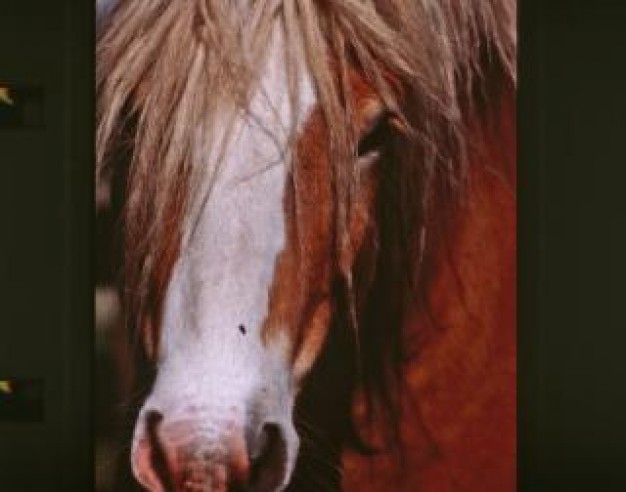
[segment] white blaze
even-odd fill
[[[268,58],[259,86],[252,99],[248,114],[240,114],[234,124],[234,136],[228,143],[219,175],[212,186],[208,201],[186,231],[180,256],[173,270],[164,305],[157,379],[143,410],[156,409],[164,414],[165,420],[183,417],[192,406],[203,414],[203,433],[219,437],[221,424],[228,420],[245,426],[251,412],[269,412],[273,414],[253,418],[271,418],[290,427],[293,396],[288,371],[280,350],[264,347],[261,341],[261,328],[268,314],[268,301],[277,257],[286,245],[283,199],[290,161],[288,141],[293,109],[289,101],[282,31],[277,28],[274,32]],[[302,77],[299,89],[299,124],[310,113],[315,97],[310,78]],[[266,390],[262,409],[251,410],[250,405],[259,405],[250,401],[262,388]],[[207,166],[213,166],[215,150],[205,153]],[[293,448],[288,459],[292,466],[295,457]]]

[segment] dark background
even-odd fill
[[[519,490],[626,490],[626,311],[624,307],[626,296],[626,3],[601,1],[578,2],[521,0],[519,123],[519,297]]]
[[[520,0],[519,127],[519,475],[520,491],[626,490],[626,308],[626,286],[626,16],[626,3],[617,1],[562,1]],[[36,423],[0,423],[0,491],[93,491],[93,213],[93,5],[83,0],[2,2],[0,9],[0,81],[42,86],[45,93],[44,126],[38,129],[0,130],[0,379],[13,377],[43,379],[45,391],[44,418]]]
[[[93,452],[91,415],[93,332],[93,285],[91,280],[93,187],[93,7],[89,0],[2,0],[0,4],[0,82],[41,87],[44,92],[44,111],[42,128],[0,129],[0,379],[12,378],[41,380],[44,390],[44,418],[36,422],[0,422],[0,490],[4,492],[56,491],[92,491]]]

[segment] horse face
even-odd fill
[[[335,272],[333,191],[326,127],[316,103],[311,80],[305,75],[300,82],[296,143],[289,143],[289,126],[294,120],[279,42],[275,41],[260,86],[251,101],[249,111],[236,119],[223,153],[207,152],[208,161],[225,155],[205,205],[183,239],[180,255],[173,269],[163,307],[155,383],[139,415],[134,435],[132,463],[136,479],[151,490],[231,490],[241,487],[256,491],[281,490],[287,485],[297,457],[299,442],[292,420],[292,411],[300,383],[322,349],[332,314],[332,289]],[[365,178],[351,220],[352,244],[358,247],[366,234],[374,181]],[[371,103],[357,106],[364,122],[380,109]],[[364,169],[373,156],[364,156]],[[223,144],[227,136],[214,136]],[[213,141],[209,149],[220,148]]]

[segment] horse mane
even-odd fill
[[[394,203],[380,203],[382,253],[373,287],[381,305],[368,316],[345,318],[359,332],[363,383],[372,408],[379,402],[394,420],[394,396],[402,352],[402,319],[409,303],[415,301],[421,262],[429,240],[429,213],[442,189],[459,190],[467,168],[467,122],[481,84],[489,75],[487,67],[497,67],[498,78],[516,84],[516,14],[513,0],[120,0],[97,36],[97,180],[116,172],[112,157],[124,148],[130,152],[126,181],[124,278],[126,311],[135,316],[130,322],[142,327],[144,318],[158,319],[164,291],[184,233],[184,218],[192,215],[208,191],[194,184],[210,182],[219,170],[219,162],[211,167],[199,156],[208,149],[198,144],[216,135],[215,117],[229,105],[244,112],[258,79],[273,26],[279,21],[285,34],[290,99],[297,104],[298,58],[302,54],[293,47],[302,45],[327,125],[334,175],[337,252],[349,242],[347,220],[355,191],[356,165],[348,68],[357,68],[375,88],[386,106],[402,119],[408,131],[392,143],[390,162],[383,180]],[[344,282],[348,308],[359,301],[359,277],[336,256],[337,270]],[[384,285],[398,284],[398,296],[383,295]],[[405,267],[416,263],[415,271]]]

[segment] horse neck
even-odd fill
[[[503,305],[505,299],[514,300],[516,240],[516,122],[514,93],[505,88],[499,101],[489,113],[468,118],[468,174],[458,202],[444,193],[431,209],[434,215],[429,220],[432,226],[423,279],[426,286],[426,312],[420,304],[407,325],[409,338],[418,339],[420,352],[431,349],[431,345],[440,345],[457,332],[471,331],[467,326],[480,325],[476,330],[492,329],[502,332],[492,320],[495,312],[511,317],[513,306]],[[464,353],[472,349],[471,344],[461,347]]]
[[[476,483],[467,490],[509,490],[508,481],[515,477],[516,367],[515,287],[516,283],[516,225],[515,176],[516,171],[515,102],[513,90],[504,90],[499,104],[489,113],[469,120],[468,178],[461,204],[452,206],[442,198],[441,206],[433,208],[440,216],[430,218],[437,224],[426,259],[426,302],[409,317],[405,327],[407,339],[416,342],[415,355],[406,365],[401,424],[406,470],[414,470],[402,475],[393,456],[382,456],[370,459],[348,454],[344,460],[345,471],[344,490],[384,490],[395,480],[403,480],[398,490],[448,491],[455,483],[473,483],[478,469],[491,470],[483,477],[486,483]]]
[[[515,476],[516,372],[516,231],[515,168],[516,158],[514,97],[505,94],[502,104],[487,124],[476,130],[483,133],[485,145],[481,148],[470,150],[470,170],[467,201],[458,211],[444,247],[439,251],[435,262],[437,271],[428,293],[433,323],[418,313],[409,325],[409,329],[429,334],[419,352],[419,360],[410,365],[407,372],[407,385],[418,399],[422,423],[433,443],[448,459],[434,461],[419,486],[425,490],[436,489],[441,478],[454,476],[467,484],[476,479],[476,469],[493,469],[484,483],[475,483],[476,490],[513,490],[514,485],[509,483]],[[477,461],[472,463],[457,461],[457,457]],[[481,450],[470,449],[477,444]]]

